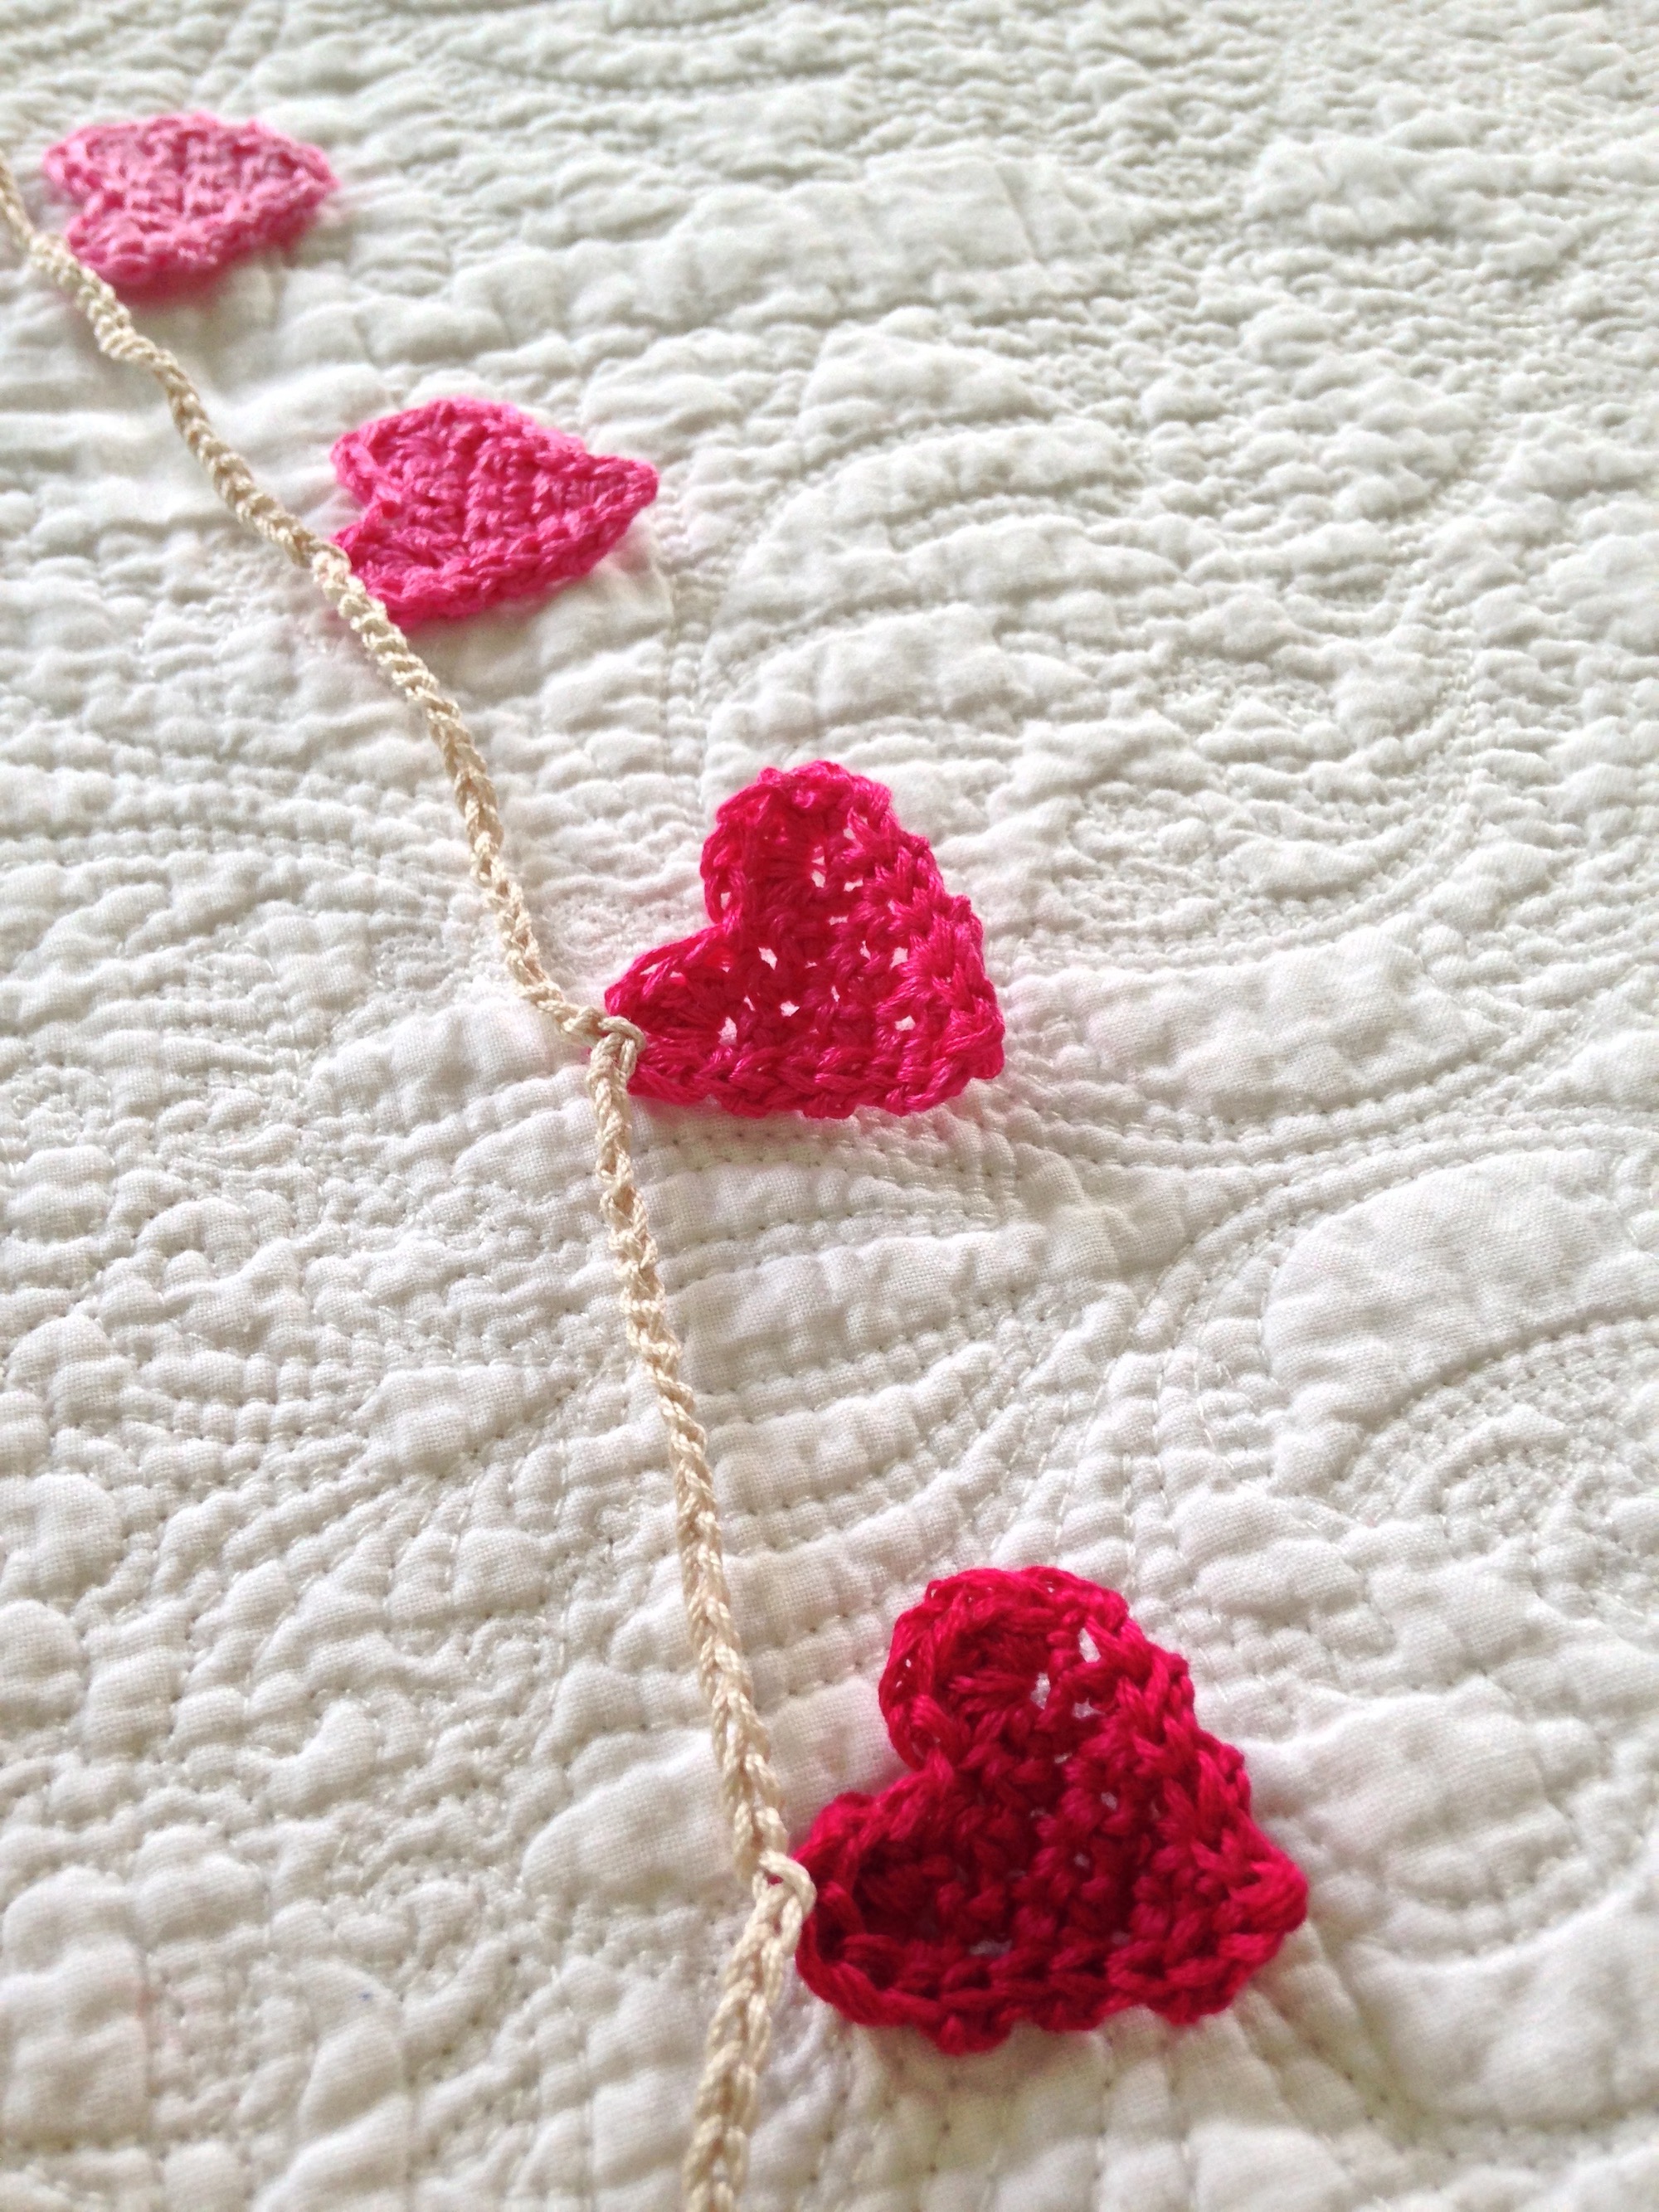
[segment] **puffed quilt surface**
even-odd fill
[[[307,235],[139,319],[187,364],[223,434],[315,529],[351,521],[329,448],[368,419],[450,392],[501,401],[660,472],[661,495],[592,574],[546,601],[418,633],[488,757],[549,957],[584,999],[702,919],[696,862],[716,807],[762,770],[828,757],[881,782],[983,923],[1007,1066],[932,1112],[825,1123],[642,1107],[639,1162],[714,1459],[737,1607],[798,1838],[833,1796],[896,1774],[875,1692],[896,1617],[952,1570],[1052,1563],[1122,1592],[1149,1637],[1187,1655],[1203,1725],[1247,1754],[1261,1826],[1308,1875],[1310,1917],[1225,2013],[1182,2029],[1142,2012],[952,2059],[910,2030],[853,2027],[791,1975],[779,2004],[744,2212],[1634,2212],[1659,2202],[1659,15],[1650,0],[925,0],[8,1],[0,12],[0,137],[40,222],[64,224],[39,159],[82,123],[176,111],[258,118],[325,150],[340,184]],[[81,319],[5,248],[0,293],[0,2212],[670,2212],[720,1964],[744,1917],[684,1617],[664,1433],[625,1343],[597,1201],[582,1067],[508,987],[437,755],[301,575],[220,507],[143,374],[100,358]]]

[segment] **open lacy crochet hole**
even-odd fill
[[[1127,2005],[1143,2004],[1180,2023],[1223,2008],[1304,1917],[1307,1887],[1298,1870],[1250,1820],[1249,1784],[1240,1754],[1197,1726],[1185,1663],[1145,1638],[1118,1596],[1055,1569],[976,1570],[935,1583],[896,1626],[879,1697],[891,1740],[911,1771],[875,1798],[851,1792],[823,1809],[799,1854],[819,1892],[797,1957],[807,1984],[856,2021],[918,2027],[948,2052],[991,2049],[1023,2020],[1052,2030],[1088,2028]]]

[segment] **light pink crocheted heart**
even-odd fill
[[[605,994],[606,1009],[636,1024],[647,1039],[629,1088],[637,1095],[685,1104],[706,1099],[747,1117],[793,1109],[811,1118],[841,1118],[866,1105],[900,1115],[928,1109],[959,1093],[970,1079],[994,1077],[1003,1066],[1001,1012],[981,960],[981,927],[968,901],[946,890],[927,841],[900,828],[884,787],[822,760],[785,773],[769,769],[721,806],[701,860],[709,928],[642,956]]]
[[[65,229],[67,243],[96,271],[125,292],[151,290],[204,280],[241,256],[267,245],[288,246],[303,231],[335,180],[322,153],[254,122],[231,125],[200,112],[86,126],[48,149],[41,163],[46,177],[63,194],[83,205]]]
[[[576,439],[550,430],[510,405],[448,397],[373,422],[338,440],[331,454],[338,477],[367,511],[337,539],[367,585],[403,623],[468,616],[501,601],[538,596],[593,568],[658,491],[656,472],[646,464],[618,457],[591,455]]]

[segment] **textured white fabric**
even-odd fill
[[[695,863],[713,807],[763,765],[828,755],[884,780],[981,915],[1010,1028],[1007,1075],[930,1117],[827,1128],[651,1113],[641,1160],[717,1456],[738,1602],[795,1820],[891,1771],[873,1694],[892,1620],[938,1571],[1050,1559],[1123,1589],[1148,1632],[1189,1655],[1205,1723],[1247,1748],[1263,1820],[1310,1875],[1312,1919],[1228,2016],[1182,2034],[1141,2017],[964,2062],[848,2027],[792,1983],[756,2150],[753,2212],[1632,2212],[1659,2199],[1659,1963],[1651,1835],[1659,1747],[1656,733],[1659,729],[1659,12],[1646,4],[1032,3],[588,0],[495,9],[362,0],[10,0],[0,134],[23,166],[76,123],[194,105],[262,118],[325,148],[343,188],[306,243],[146,322],[189,363],[227,434],[314,524],[340,526],[327,447],[373,413],[454,390],[502,398],[663,471],[663,497],[603,570],[538,612],[426,635],[498,775],[519,866],[567,976],[589,994],[698,914]],[[0,1283],[0,2212],[667,2212],[719,1959],[739,1918],[679,1609],[661,1436],[625,1358],[596,1215],[581,1079],[502,985],[437,762],[296,576],[216,509],[145,380],[103,364],[62,300],[0,271],[3,1283]]]

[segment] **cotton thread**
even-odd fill
[[[0,218],[29,264],[74,302],[107,358],[147,369],[161,387],[179,434],[235,518],[308,571],[388,684],[418,708],[448,771],[471,847],[472,872],[496,925],[509,977],[568,1042],[589,1047],[586,1081],[596,1125],[596,1173],[629,1342],[651,1382],[668,1437],[683,1590],[698,1678],[710,1711],[712,1733],[737,1867],[752,1893],[750,1916],[724,1969],[695,2100],[692,2138],[682,2169],[684,2212],[733,2212],[744,2178],[774,2004],[815,1895],[810,1875],[788,1853],[781,1792],[732,1606],[706,1437],[686,1382],[632,1155],[629,1086],[644,1039],[633,1023],[570,1000],[549,973],[524,894],[502,859],[502,831],[494,783],[459,710],[337,546],[320,538],[258,483],[247,463],[214,432],[199,395],[175,356],[141,334],[109,286],[64,244],[33,224],[9,165],[0,156]]]

